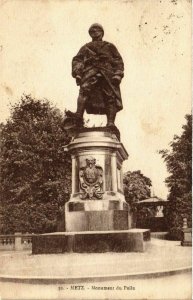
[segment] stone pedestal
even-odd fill
[[[117,252],[144,252],[149,245],[150,239],[150,231],[146,229],[129,229],[131,230],[111,231],[98,231],[76,232],[61,232],[39,235],[34,235],[32,239],[32,254],[64,253],[67,252],[86,253]]]
[[[181,245],[184,246],[192,246],[192,228],[188,228],[188,225],[187,218],[183,218],[183,223],[182,234],[182,238]]]
[[[113,131],[108,128],[82,128],[75,136],[71,142],[65,149],[71,153],[72,161],[72,193],[70,199],[65,205],[65,229],[62,221],[58,227],[59,232],[39,235],[34,235],[32,241],[32,254],[49,253],[78,252],[103,252],[112,251],[117,252],[140,251],[145,251],[146,245],[150,238],[150,231],[147,229],[131,229],[132,223],[130,209],[124,198],[123,189],[122,162],[128,158],[128,155],[120,140],[118,129]]]
[[[65,227],[67,232],[88,231],[125,230],[131,228],[131,220],[129,211],[129,207],[125,200],[123,192],[122,165],[123,161],[129,157],[123,145],[119,140],[119,133],[111,131],[107,128],[84,128],[78,132],[71,143],[67,146],[67,150],[71,153],[72,161],[72,192],[70,200],[65,204]]]
[[[182,234],[183,232],[183,238],[181,244],[183,246],[192,246],[192,228],[185,228],[187,229],[183,229]]]
[[[20,232],[16,232],[15,235],[15,241],[14,250],[19,251],[23,250],[22,241],[22,233]]]

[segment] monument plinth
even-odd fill
[[[65,213],[66,231],[70,231],[125,230],[131,227],[131,221],[129,211],[129,207],[125,200],[123,192],[122,167],[123,161],[129,157],[123,145],[118,138],[119,134],[111,130],[107,127],[102,128],[86,128],[79,130],[71,143],[66,147],[71,154],[72,160],[72,192],[70,200],[65,204]]]
[[[131,228],[132,223],[129,205],[126,203],[123,191],[122,166],[123,161],[128,158],[128,154],[120,140],[118,130],[108,128],[108,126],[103,128],[79,128],[71,142],[65,149],[70,152],[72,160],[72,193],[70,199],[65,205],[65,211],[63,216],[65,221],[65,227],[58,232],[34,236],[32,242],[32,254],[75,252],[119,252],[129,252],[131,251],[144,252],[150,238],[150,231],[147,229],[139,229]]]

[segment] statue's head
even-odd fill
[[[104,30],[102,26],[103,25],[97,24],[99,23],[95,23],[91,25],[88,32],[89,32],[89,34],[92,38],[92,40],[102,40],[102,38],[104,35]]]

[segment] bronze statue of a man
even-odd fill
[[[123,61],[118,51],[114,45],[108,42],[102,40],[104,33],[103,27],[99,24],[93,24],[89,29],[89,33],[92,38],[92,41],[84,45],[79,51],[72,61],[72,75],[76,80],[77,85],[81,87],[80,88],[78,99],[77,110],[72,116],[82,121],[85,109],[88,114],[107,114],[107,127],[115,126],[114,123],[117,112],[122,109],[122,102],[119,85],[124,75],[124,66]]]

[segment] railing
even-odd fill
[[[14,233],[16,234],[8,235],[0,235],[0,251],[3,250],[27,250],[32,248],[32,238],[33,234],[28,234]]]

